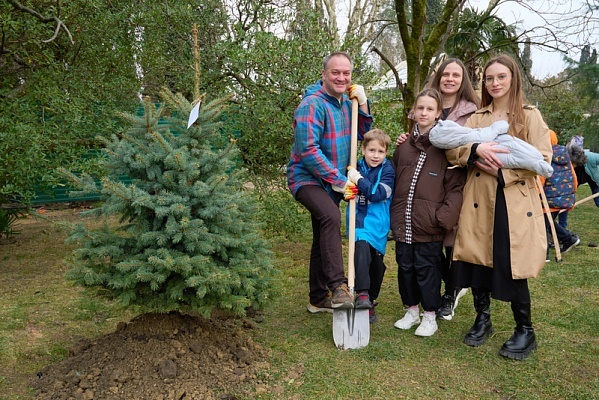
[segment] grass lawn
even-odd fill
[[[259,332],[259,339],[273,350],[275,364],[282,371],[304,371],[300,379],[291,379],[284,373],[279,377],[287,382],[285,394],[287,398],[308,399],[330,398],[391,399],[599,399],[599,248],[588,247],[589,242],[599,243],[599,208],[590,200],[570,213],[569,228],[581,236],[581,244],[562,256],[564,261],[547,263],[539,278],[529,281],[532,299],[532,315],[539,348],[528,359],[520,362],[506,359],[498,355],[499,348],[511,335],[515,325],[509,304],[492,300],[491,310],[495,333],[482,347],[474,348],[463,344],[461,340],[475,318],[471,293],[463,297],[452,321],[439,321],[439,329],[433,337],[423,338],[414,335],[412,331],[400,331],[392,326],[404,313],[397,289],[397,269],[394,257],[394,244],[389,242],[385,260],[387,270],[377,309],[379,321],[371,326],[370,344],[364,349],[341,351],[335,349],[332,337],[332,318],[330,314],[311,315],[306,310],[308,295],[307,271],[309,242],[281,243],[277,246],[277,264],[284,273],[284,297],[273,302],[266,314],[266,320]],[[580,188],[577,198],[582,199],[591,194],[587,184]]]
[[[491,310],[495,333],[482,347],[474,348],[464,345],[461,340],[475,317],[470,293],[461,300],[453,321],[439,321],[439,331],[431,338],[416,337],[413,332],[396,330],[392,324],[404,314],[397,290],[393,243],[389,243],[386,259],[387,271],[377,310],[379,321],[371,327],[370,343],[365,349],[342,351],[335,349],[332,336],[332,316],[328,314],[311,315],[307,312],[309,236],[300,238],[293,242],[280,240],[273,245],[277,267],[283,271],[281,282],[283,296],[274,300],[264,311],[263,320],[254,331],[255,339],[271,350],[270,368],[263,378],[279,389],[262,391],[254,398],[267,399],[518,399],[599,399],[599,248],[588,247],[589,242],[599,243],[599,210],[591,200],[570,213],[569,228],[581,236],[581,245],[563,255],[563,262],[549,262],[538,279],[530,280],[533,320],[539,346],[529,359],[520,362],[505,359],[498,355],[499,346],[511,335],[514,325],[509,304],[492,301]],[[64,232],[57,226],[32,220],[24,220],[21,228],[33,223],[40,227],[34,230],[24,229],[14,242],[0,241],[0,399],[26,399],[32,396],[25,383],[42,367],[68,356],[68,348],[80,337],[97,337],[114,330],[117,322],[129,320],[132,315],[111,304],[84,296],[82,291],[64,280],[64,257],[70,249],[63,244]],[[78,219],[77,210],[62,213],[59,218]],[[591,193],[585,184],[579,189],[578,198],[582,199]]]

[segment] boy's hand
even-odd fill
[[[358,185],[358,181],[363,178],[363,177],[358,170],[351,166],[348,166],[348,171],[347,176],[350,181],[356,185]]]
[[[358,189],[356,185],[349,180],[348,180],[345,186],[343,187],[332,185],[333,190],[337,192],[342,193],[344,196],[344,200],[347,201],[353,200],[356,196],[358,192]]]
[[[349,97],[351,99],[356,98],[358,102],[359,105],[362,105],[366,103],[367,99],[363,85],[351,84],[348,89]]]

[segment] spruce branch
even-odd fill
[[[227,105],[226,100],[219,99],[203,105],[200,110],[199,122],[187,130],[185,121],[192,106],[183,96],[165,91],[163,98],[166,103],[157,106],[144,98],[145,115],[120,114],[129,126],[122,138],[112,135],[106,146],[106,165],[110,173],[102,181],[102,192],[107,198],[97,214],[120,216],[115,229],[91,233],[85,239],[81,230],[73,235],[79,238],[83,247],[74,252],[69,277],[81,285],[103,287],[106,293],[127,305],[137,305],[147,309],[167,311],[178,309],[188,309],[207,314],[214,308],[230,310],[241,316],[249,305],[259,308],[274,291],[273,278],[277,273],[270,260],[270,253],[255,221],[256,209],[248,191],[242,190],[243,171],[236,167],[237,152],[234,140],[224,145],[219,128],[222,124],[222,115]],[[122,174],[132,178],[131,184],[125,184],[116,178]]]

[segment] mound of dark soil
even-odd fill
[[[165,314],[144,314],[127,323],[120,323],[116,331],[93,341],[83,341],[72,349],[71,356],[56,364],[45,367],[32,384],[38,399],[170,399],[232,399],[249,396],[253,386],[260,381],[256,375],[268,369],[267,352],[263,347],[253,342],[245,329],[252,328],[253,320],[209,319],[178,313]]]

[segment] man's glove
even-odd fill
[[[350,181],[356,185],[358,185],[358,181],[363,178],[363,177],[357,169],[351,166],[348,166],[347,170],[348,168],[347,176]]]
[[[354,184],[353,184],[349,179],[344,187],[333,185],[332,186],[333,190],[337,192],[342,193],[344,196],[344,200],[347,201],[353,200],[356,196],[358,192],[358,187]]]
[[[367,102],[367,98],[364,89],[365,88],[361,85],[353,84],[348,88],[349,98],[351,99],[355,98],[358,100],[358,104],[361,105],[365,104]]]

